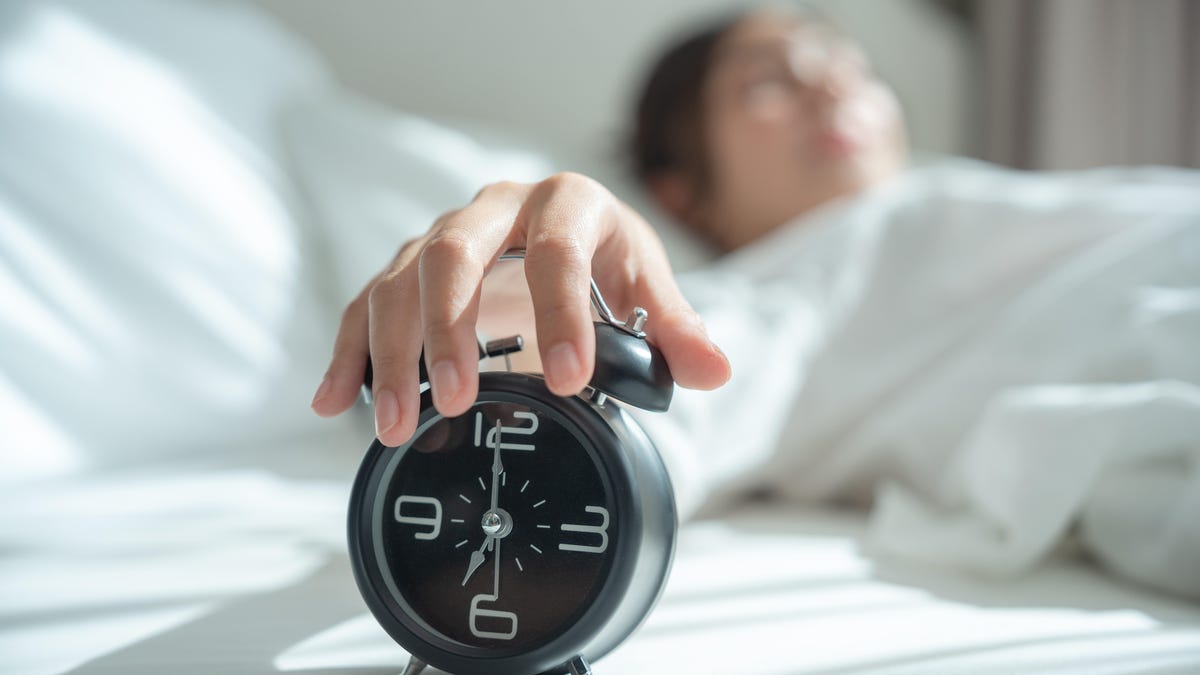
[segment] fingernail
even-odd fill
[[[557,382],[564,382],[575,377],[581,369],[580,360],[574,345],[568,342],[563,342],[552,347],[547,353],[547,360],[546,367],[548,377]]]
[[[434,364],[430,371],[431,385],[436,404],[440,407],[450,403],[460,390],[461,383],[458,371],[454,363],[448,360],[443,360]]]
[[[719,355],[728,363],[728,357],[725,353],[715,342],[709,341],[709,346],[712,351]]]
[[[383,389],[376,394],[375,399],[376,435],[378,437],[384,434],[398,423],[400,415],[400,411],[397,397],[393,392],[387,389]]]
[[[331,377],[326,375],[317,389],[311,402],[309,407],[315,407],[328,394],[331,387]]]

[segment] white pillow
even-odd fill
[[[0,253],[0,482],[159,452],[213,449],[318,428],[306,405],[323,366],[313,354],[327,355],[333,329],[315,271],[304,265],[309,248],[277,130],[277,115],[296,95],[329,87],[329,76],[308,48],[243,6],[154,0],[91,2],[6,2],[0,9]]]
[[[320,94],[290,107],[283,126],[299,180],[319,221],[324,250],[329,254],[328,264],[336,271],[338,303],[346,304],[388,263],[403,242],[424,233],[446,211],[466,205],[484,185],[503,180],[533,182],[552,174],[559,164],[543,152],[491,136],[484,143],[478,139],[485,134],[448,127],[425,118],[388,109],[348,93],[335,96]]]

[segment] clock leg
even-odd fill
[[[407,666],[401,675],[419,675],[428,666],[426,664],[415,657],[410,657],[410,660]]]
[[[586,660],[580,655],[578,655],[570,660],[568,664],[570,675],[592,675],[592,672]]]

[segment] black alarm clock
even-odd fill
[[[581,675],[592,672],[589,665],[625,640],[650,612],[666,583],[675,547],[677,518],[672,489],[663,462],[645,433],[617,402],[650,410],[666,411],[674,386],[663,356],[644,336],[645,311],[638,308],[627,322],[615,320],[593,280],[591,301],[601,319],[596,324],[596,365],[590,385],[579,396],[561,397],[550,392],[539,375],[510,372],[481,372],[478,397],[466,414],[444,418],[434,407],[421,360],[421,410],[415,435],[404,445],[389,448],[376,439],[367,452],[353,485],[348,518],[349,551],[357,585],[369,608],[386,632],[413,656],[403,675],[417,675],[428,665],[456,675]],[[507,356],[522,347],[520,336],[491,342],[480,348],[480,358]],[[516,251],[501,258],[522,257]]]

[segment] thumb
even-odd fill
[[[678,385],[690,389],[709,390],[718,388],[730,379],[732,372],[729,360],[719,347],[709,339],[701,318],[690,306],[685,303],[671,306],[658,303],[650,303],[660,306],[650,308],[652,320],[647,323],[647,336],[661,351],[666,359],[673,378]]]

